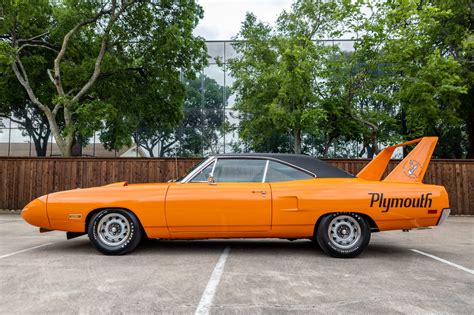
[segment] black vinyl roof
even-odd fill
[[[228,158],[232,157],[241,158],[267,158],[276,160],[280,161],[284,163],[290,164],[300,168],[308,171],[314,174],[319,178],[353,178],[354,176],[348,173],[317,158],[306,155],[300,154],[269,153],[250,153],[246,154],[228,154],[214,155],[217,157],[224,157]]]

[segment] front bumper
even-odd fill
[[[21,213],[22,218],[27,222],[32,225],[47,229],[50,229],[50,224],[47,212],[47,195],[35,199],[25,206]]]
[[[450,208],[446,208],[444,209],[443,209],[437,224],[438,226],[442,224],[447,218],[450,214],[451,210]]]

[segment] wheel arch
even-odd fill
[[[109,210],[118,209],[126,211],[131,213],[137,218],[139,225],[140,229],[141,229],[145,236],[147,236],[147,233],[142,224],[138,215],[133,211],[127,208],[123,207],[100,207],[102,208],[97,208],[90,211],[89,212],[86,217],[85,222],[85,226],[84,226],[86,233],[88,228],[91,218],[92,220],[93,215],[103,210]]]
[[[315,224],[313,234],[313,238],[316,237],[317,230],[322,219],[323,218],[327,215],[338,213],[340,214],[347,213],[352,213],[357,214],[361,216],[365,219],[366,219],[370,226],[371,230],[371,232],[379,232],[379,229],[377,225],[373,219],[368,215],[364,213],[356,212],[352,212],[354,211],[348,212],[343,211],[341,212],[328,212],[321,215],[320,215]]]

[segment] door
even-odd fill
[[[219,158],[187,183],[178,183],[170,186],[166,198],[166,217],[170,232],[229,232],[252,231],[269,231],[271,226],[271,192],[269,184],[262,183],[267,161],[262,159],[241,159]],[[204,180],[208,174],[212,175],[215,181],[211,184]]]

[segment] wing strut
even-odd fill
[[[424,176],[428,167],[430,160],[439,137],[424,137],[388,147],[383,150],[367,165],[357,174],[358,178],[369,180],[380,181],[387,166],[394,152],[395,148],[415,143],[418,143],[416,147],[405,157],[383,181],[390,182],[422,182]]]

